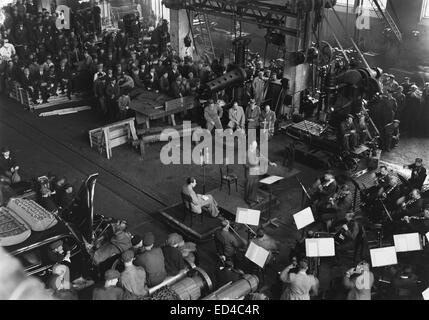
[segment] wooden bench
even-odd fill
[[[101,153],[106,152],[107,159],[110,159],[112,156],[112,149],[118,146],[133,142],[138,140],[137,133],[134,124],[135,118],[131,118],[126,120],[120,121],[100,128],[94,129],[89,131],[89,135],[90,143],[91,148],[96,148]]]
[[[142,137],[140,141],[140,148],[141,156],[144,157],[146,147],[151,143],[155,143],[161,141],[161,135],[164,130],[173,129],[178,131],[180,137],[186,137],[191,136],[195,130],[201,129],[201,127],[195,124],[192,124],[190,129],[184,130],[182,125],[179,125],[171,127],[164,127],[152,128],[138,131]]]
[[[21,102],[20,86],[17,82],[13,81],[10,86],[10,97],[19,102]]]

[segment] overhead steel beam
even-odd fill
[[[287,18],[297,18],[297,14],[290,9],[284,6],[257,1],[245,1],[223,0],[182,0],[180,4],[181,8],[193,11],[226,18],[232,18],[242,22],[259,25],[258,26],[280,31],[286,34],[293,36],[297,36],[297,30],[285,27]]]

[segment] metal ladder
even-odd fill
[[[192,27],[196,29],[196,33],[194,33],[194,42],[195,46],[200,46],[197,50],[198,54],[202,56],[207,55],[212,62],[216,56],[213,44],[211,32],[210,27],[210,21],[207,14],[200,13],[196,13],[194,17],[199,21],[197,26],[194,25],[194,21]],[[195,41],[195,38],[199,38],[199,41]]]
[[[373,8],[379,19],[381,19],[385,21],[386,27],[390,28],[393,32],[395,35],[397,40],[400,42],[402,41],[402,34],[398,26],[391,16],[387,10],[387,8],[383,9],[378,0],[369,0]]]

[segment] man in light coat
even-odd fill
[[[206,209],[212,217],[217,217],[219,213],[219,209],[218,209],[216,200],[210,195],[201,195],[195,193],[194,189],[197,184],[196,179],[192,177],[187,179],[186,184],[182,188],[182,194],[189,196],[193,200],[190,204],[192,212],[198,214],[202,214],[202,208]]]

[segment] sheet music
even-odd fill
[[[408,233],[410,234],[406,234],[394,235],[394,241],[396,252],[405,252],[422,250],[421,241],[420,237],[418,233]]]
[[[260,215],[261,211],[257,210],[254,210],[246,208],[237,208],[236,214],[236,218],[235,222],[254,226],[259,226]]]
[[[375,249],[371,249],[370,252],[371,260],[373,268],[374,267],[379,267],[398,264],[397,263],[397,258],[396,251],[394,246],[390,247],[388,247]]]
[[[334,239],[332,238],[317,238],[315,239],[307,239],[305,240],[306,248],[306,256],[309,257],[328,257],[335,256],[335,246]]]
[[[422,292],[423,299],[425,300],[429,300],[429,288],[426,289],[426,290]]]
[[[261,180],[260,183],[266,184],[269,185],[273,184],[279,181],[284,179],[283,177],[277,176],[270,176],[266,178]]]
[[[256,264],[260,267],[262,268],[264,267],[269,254],[269,251],[268,251],[252,242],[251,242],[246,252],[245,257]]]
[[[311,207],[309,207],[293,215],[294,220],[298,230],[299,230],[311,224],[315,221],[312,211]]]

